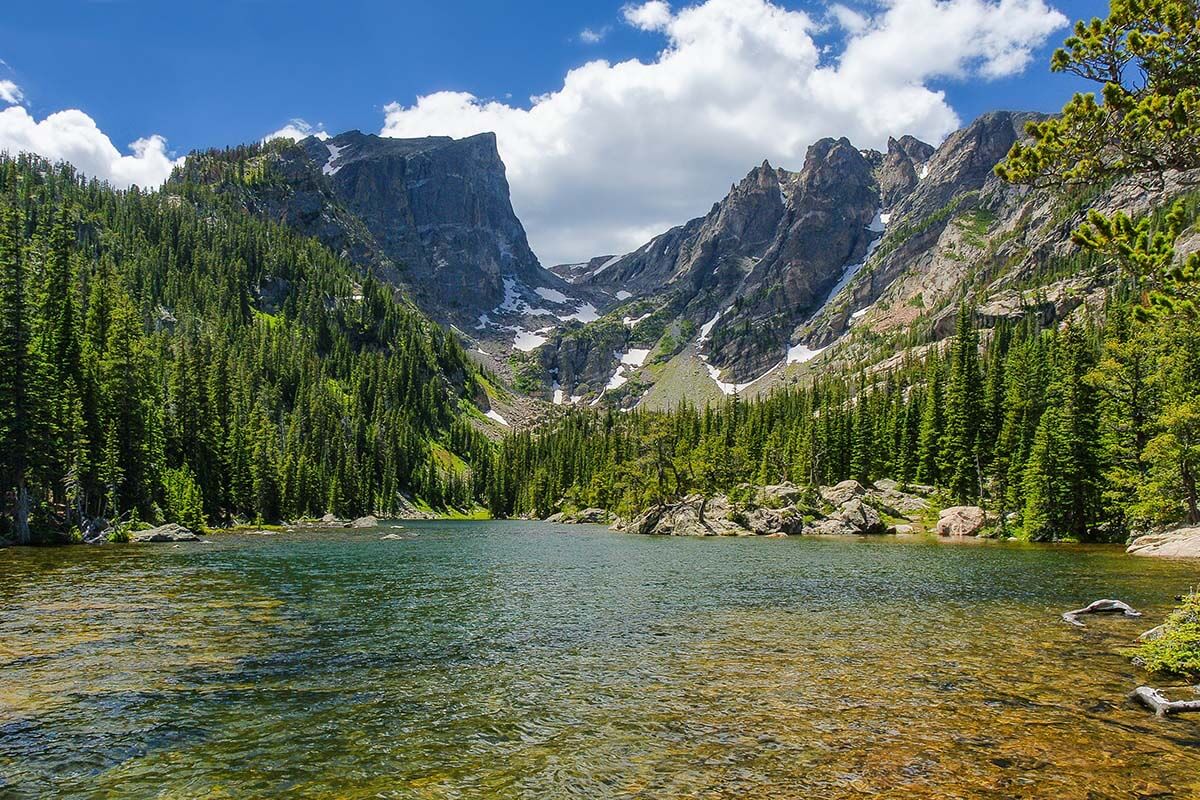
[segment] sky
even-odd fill
[[[536,253],[548,265],[633,250],[657,233],[707,211],[735,182],[761,161],[799,170],[808,145],[822,136],[846,136],[859,147],[885,148],[887,137],[910,133],[934,144],[979,114],[996,109],[1055,111],[1083,84],[1048,71],[1049,52],[1067,35],[1071,21],[1107,13],[1101,0],[742,0],[518,2],[514,0],[342,0],[338,3],[276,0],[7,0],[0,22],[0,151],[31,150],[121,186],[158,186],[186,152],[284,135],[355,129],[392,136],[465,135],[492,130],[506,164],[514,203]]]

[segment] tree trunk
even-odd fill
[[[28,520],[30,500],[28,491],[23,478],[18,483],[15,492],[14,515],[14,528],[18,543],[22,545],[29,545],[31,538]]]
[[[1187,522],[1193,525],[1200,523],[1200,502],[1198,502],[1196,482],[1195,477],[1188,463],[1184,461],[1181,465],[1181,476],[1184,487],[1185,499],[1188,509]]]

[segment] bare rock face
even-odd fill
[[[875,171],[883,207],[889,209],[913,191],[920,179],[920,171],[935,151],[934,147],[906,134],[899,140],[889,137],[887,153],[882,157],[880,166]]]
[[[765,162],[753,170],[705,215],[664,233],[637,250],[585,272],[571,270],[576,286],[596,288],[611,294],[624,290],[636,296],[657,296],[698,327],[719,315],[702,344],[705,355],[715,367],[725,368],[727,381],[756,377],[782,359],[794,327],[812,313],[838,281],[847,266],[862,258],[877,232],[870,227],[881,205],[871,163],[846,139],[824,139],[811,146],[799,173],[776,168]]]
[[[1136,537],[1128,546],[1126,552],[1132,555],[1171,558],[1200,558],[1200,527],[1188,527]]]
[[[940,536],[976,536],[981,532],[986,523],[985,512],[979,506],[956,506],[941,510],[935,532]]]
[[[505,169],[491,132],[456,140],[449,137],[397,139],[351,131],[323,140],[312,136],[292,146],[274,142],[264,153],[262,167],[269,179],[220,186],[221,191],[235,195],[249,211],[315,238],[380,279],[405,288],[423,309],[439,320],[467,324],[505,299],[505,279],[531,287],[566,288],[566,283],[540,266],[511,204]]]

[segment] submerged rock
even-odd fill
[[[1187,527],[1136,537],[1128,547],[1126,552],[1133,555],[1175,558],[1200,558],[1200,527]]]
[[[188,542],[200,541],[200,537],[193,531],[181,525],[172,523],[161,526],[132,533],[129,541],[133,543]]]
[[[985,512],[979,506],[956,506],[941,510],[935,531],[940,536],[977,536],[984,527],[986,520]]]

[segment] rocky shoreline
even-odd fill
[[[780,538],[796,535],[866,535],[905,534],[932,530],[942,536],[955,537],[977,536],[984,532],[990,520],[981,507],[955,506],[942,510],[933,523],[933,486],[903,485],[886,479],[866,485],[850,479],[835,485],[809,489],[786,483],[753,489],[746,487],[739,494],[752,500],[735,501],[726,495],[703,496],[695,493],[673,502],[658,505],[625,520],[599,508],[552,514],[546,521],[563,524],[608,524],[613,530],[646,535],[675,536],[757,536]]]

